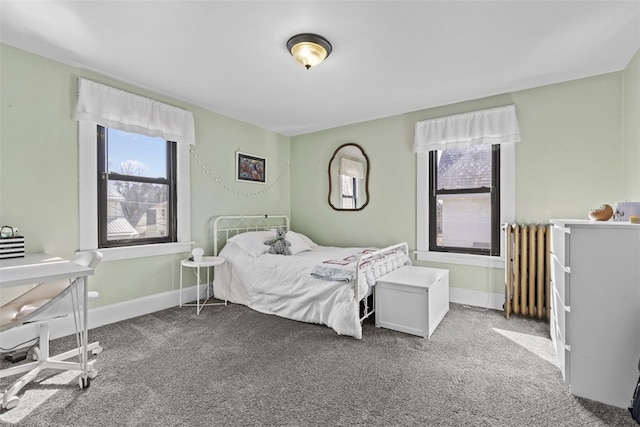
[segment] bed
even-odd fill
[[[373,314],[373,287],[378,278],[404,265],[411,264],[407,243],[401,243],[381,249],[373,248],[346,248],[319,246],[306,236],[290,230],[288,217],[279,215],[273,216],[223,216],[215,218],[211,232],[213,237],[214,255],[225,258],[225,263],[217,267],[214,282],[214,295],[232,302],[245,305],[257,311],[303,322],[327,325],[341,335],[351,336],[358,339],[362,339],[362,321]],[[291,256],[270,254],[264,242],[274,237],[276,229],[287,229],[286,239],[290,244]]]

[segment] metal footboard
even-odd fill
[[[361,256],[358,259],[356,266],[356,271],[354,285],[355,304],[359,307],[356,308],[360,311],[360,301],[363,300],[364,309],[363,313],[360,317],[360,323],[370,316],[375,312],[375,307],[369,307],[367,296],[360,296],[359,286],[360,280],[366,280],[366,277],[360,277],[363,273],[361,266],[367,261],[379,256],[394,252],[398,249],[402,249],[406,254],[408,259],[410,259],[408,245],[405,241],[401,243],[392,245]]]

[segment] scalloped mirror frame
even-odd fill
[[[369,180],[370,164],[369,159],[363,148],[359,145],[355,143],[346,143],[339,146],[334,152],[330,160],[328,168],[329,191],[328,194],[328,202],[332,209],[339,211],[359,211],[365,208],[369,202],[369,191],[368,186]],[[351,147],[359,150],[365,162],[364,190],[365,200],[358,208],[341,208],[334,205],[332,201],[332,193],[334,189],[332,183],[332,165],[342,151],[347,151],[345,150]]]

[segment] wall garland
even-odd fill
[[[225,183],[213,173],[209,169],[200,159],[197,154],[191,146],[190,151],[196,163],[200,166],[207,176],[208,176],[215,182],[223,188],[228,191],[237,195],[245,197],[252,197],[261,195],[272,189],[281,179],[290,168],[290,162],[287,162],[287,164],[274,181],[259,191],[253,192],[242,192],[234,189]]]

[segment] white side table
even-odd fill
[[[197,313],[198,315],[204,306],[213,305],[227,305],[227,295],[225,295],[225,301],[217,303],[208,303],[210,296],[209,290],[210,276],[210,268],[224,263],[225,259],[221,257],[209,256],[205,256],[198,262],[189,259],[181,260],[180,277],[180,307],[185,306],[193,306],[197,307]],[[194,268],[197,279],[196,289],[197,295],[196,303],[182,303],[183,273],[183,267]],[[200,268],[202,267],[207,269],[207,295],[205,300],[201,304],[200,299],[200,289],[201,285]]]

